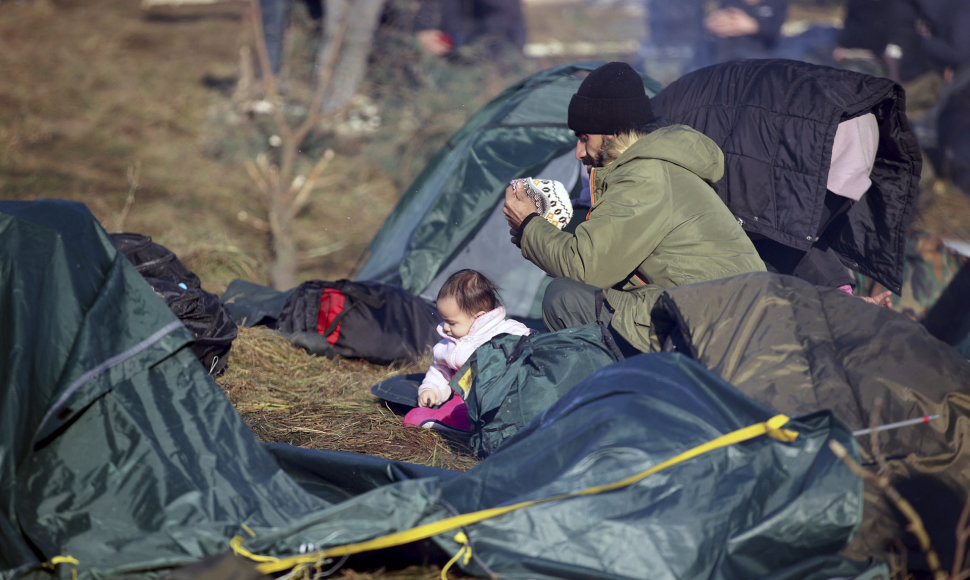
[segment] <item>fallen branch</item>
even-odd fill
[[[933,580],[947,580],[947,576],[940,568],[940,559],[931,544],[930,539],[920,516],[909,502],[891,485],[888,475],[883,474],[879,475],[865,469],[850,456],[844,446],[837,441],[831,440],[828,445],[834,454],[848,466],[850,470],[861,478],[875,484],[904,516],[909,523],[907,528],[917,539],[927,561]]]
[[[951,575],[951,580],[965,580],[970,578],[970,567],[964,567],[965,551],[970,540],[970,494],[968,494],[956,530],[956,546]]]

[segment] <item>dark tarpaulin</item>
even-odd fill
[[[775,412],[751,400],[696,363],[678,355],[645,355],[603,368],[587,378],[475,468],[459,474],[350,454],[333,454],[260,444],[190,350],[191,336],[120,252],[84,207],[67,201],[0,202],[0,272],[7,283],[0,295],[0,377],[0,490],[0,578],[71,576],[65,563],[48,573],[39,566],[57,555],[73,556],[81,579],[164,577],[175,568],[228,552],[232,537],[249,538],[243,546],[254,553],[285,557],[309,550],[367,540],[460,513],[607,484],[642,471],[725,432],[767,419]],[[827,413],[818,413],[785,425],[801,434],[792,444],[763,436],[704,454],[622,489],[538,505],[466,527],[475,554],[466,572],[514,577],[638,577],[807,578],[862,574],[867,566],[836,556],[859,523],[860,483],[825,447],[831,438],[853,447],[851,436]],[[458,549],[450,532],[401,548],[416,563],[442,563]],[[360,555],[361,562],[377,568],[387,562],[381,553]]]
[[[84,205],[62,201],[0,202],[0,277],[5,281],[0,303],[0,463],[0,578],[27,570],[59,554],[76,557],[82,574],[142,576],[142,571],[167,568],[225,550],[243,522],[256,529],[278,528],[303,514],[327,505],[298,486],[260,445],[190,349],[192,336],[119,251]]]
[[[783,413],[796,416],[825,408],[852,430],[939,414],[929,423],[881,432],[878,437],[880,453],[886,456],[894,484],[907,490],[907,498],[920,511],[947,569],[953,556],[953,529],[970,485],[970,451],[964,442],[970,439],[970,363],[956,350],[930,335],[924,326],[893,310],[870,304],[837,289],[815,286],[795,277],[766,273],[755,273],[670,289],[659,300],[652,313],[653,327],[661,344],[669,337],[680,336],[683,351],[754,399]],[[867,490],[867,515],[849,553],[885,557],[896,539],[909,543],[909,564],[919,570],[923,553],[889,501],[877,490]],[[859,438],[862,459],[875,468],[869,436]]]
[[[801,434],[793,444],[763,437],[700,456],[657,473],[628,488],[514,513],[507,521],[490,522],[477,536],[479,543],[507,552],[502,562],[497,555],[485,562],[511,577],[718,578],[748,579],[770,574],[794,579],[806,577],[785,571],[814,556],[834,556],[857,526],[861,502],[860,483],[827,449],[827,440],[835,439],[852,449],[853,443],[844,429],[823,412],[790,426]],[[580,383],[475,470],[473,482],[450,481],[443,491],[459,510],[572,491],[628,477],[733,430],[768,419],[776,412],[756,403],[696,363],[676,354],[645,354],[603,368]],[[529,477],[525,477],[517,466],[530,465]]]
[[[854,450],[852,436],[825,411],[788,423],[800,436],[790,444],[766,436],[718,449],[660,471],[628,487],[539,504],[465,526],[474,557],[462,569],[474,575],[513,578],[796,578],[860,577],[875,566],[838,557],[861,519],[861,482],[828,450],[827,441],[836,440]],[[646,354],[603,368],[581,382],[476,467],[443,481],[435,478],[408,481],[387,485],[350,499],[321,514],[307,518],[300,537],[321,550],[398,531],[401,518],[381,524],[380,515],[400,514],[400,505],[407,505],[412,525],[427,524],[451,516],[579,491],[628,478],[723,434],[769,419],[775,412],[751,400],[695,362],[677,354]],[[442,551],[431,560],[439,563],[459,549],[452,530],[432,538]],[[273,538],[256,538],[245,545],[255,553],[271,553],[282,546]],[[363,529],[362,520],[372,519],[372,533],[364,538],[347,532]],[[415,557],[435,553],[415,550]]]

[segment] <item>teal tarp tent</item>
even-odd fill
[[[256,535],[244,544],[252,552],[281,557],[375,538],[455,515],[562,494],[620,481],[733,429],[760,422],[775,414],[681,355],[643,355],[593,373],[471,471],[454,473],[357,455],[260,444],[188,347],[191,336],[115,247],[85,207],[64,201],[0,202],[0,272],[5,282],[0,295],[0,490],[0,578],[70,576],[65,563],[48,572],[41,564],[61,555],[75,557],[80,578],[161,578],[175,567],[230,550],[230,540],[248,527]],[[850,435],[825,412],[785,425],[800,434],[793,443],[763,436],[714,450],[618,489],[535,505],[465,526],[474,557],[460,566],[470,573],[532,578],[593,577],[680,577],[697,574],[720,578],[807,578],[860,573],[865,566],[835,556],[861,520],[861,485],[825,448],[831,438],[853,447]],[[443,562],[458,550],[451,531],[402,548],[410,563]],[[364,554],[361,563],[383,565],[385,554]]]
[[[329,512],[307,519],[301,538],[319,549],[365,539],[348,533],[364,527],[359,514],[371,519],[371,532],[380,535],[399,531],[398,522],[386,517],[408,506],[412,525],[430,524],[454,516],[570,494],[577,496],[527,506],[435,535],[431,541],[440,551],[439,562],[461,548],[453,540],[458,530],[466,533],[474,556],[462,568],[473,575],[509,578],[700,578],[747,579],[762,577],[800,579],[854,577],[864,573],[867,565],[837,556],[862,518],[861,482],[828,450],[827,441],[836,440],[854,450],[852,436],[825,411],[785,425],[800,435],[791,443],[763,436],[707,452],[638,480],[637,475],[723,435],[766,420],[775,413],[750,399],[696,363],[676,353],[644,354],[600,369],[572,389],[477,466],[445,481],[433,477],[380,487],[339,504]],[[256,538],[246,542],[247,549],[263,554],[279,547],[275,538]],[[628,479],[636,481],[610,489],[594,489]]]
[[[529,176],[560,180],[575,199],[581,191],[580,164],[574,157],[576,137],[566,124],[568,103],[582,81],[584,74],[603,63],[577,63],[544,70],[510,87],[475,114],[456,132],[404,194],[368,247],[367,256],[355,276],[357,280],[374,280],[400,285],[410,292],[433,302],[446,277],[460,268],[474,268],[486,274],[503,290],[502,299],[510,315],[525,318],[539,318],[542,292],[549,280],[543,271],[524,259],[517,248],[509,242],[508,226],[502,213],[504,189],[511,179]],[[652,96],[660,90],[660,83],[644,76],[646,92]],[[586,211],[582,209],[573,219],[583,219]]]
[[[239,532],[241,522],[267,530],[289,523],[295,514],[316,510],[325,505],[286,476],[252,434],[189,348],[192,336],[121,253],[83,205],[64,202],[0,202],[0,277],[5,281],[0,300],[0,434],[0,547],[0,568],[7,575],[64,553],[79,559],[81,570],[134,571],[189,562],[226,549],[226,539]]]

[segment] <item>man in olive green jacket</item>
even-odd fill
[[[625,354],[658,349],[650,341],[650,310],[666,288],[766,269],[745,232],[711,186],[724,175],[723,153],[711,139],[685,125],[670,125],[654,118],[641,78],[628,64],[615,62],[598,67],[585,79],[569,104],[569,126],[578,136],[576,156],[590,171],[591,208],[585,221],[569,234],[536,216],[533,202],[510,187],[506,191],[505,215],[524,257],[556,279],[549,286],[543,299],[543,319],[550,331],[598,320],[609,324]]]

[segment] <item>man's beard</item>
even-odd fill
[[[607,136],[603,138],[601,146],[591,154],[587,150],[587,154],[580,160],[587,169],[603,167],[614,160],[610,152],[615,140],[614,136]]]

